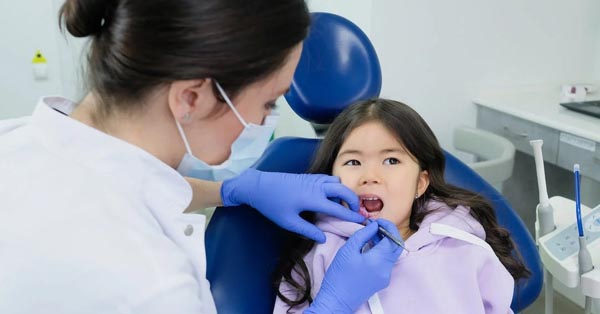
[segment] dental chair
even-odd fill
[[[285,97],[296,113],[309,122],[324,124],[330,123],[337,114],[353,102],[378,96],[381,88],[381,70],[375,50],[364,33],[353,23],[339,16],[326,13],[313,13],[310,33],[304,43],[304,49],[289,92]],[[271,313],[276,295],[272,274],[282,245],[283,231],[254,209],[244,206],[217,208],[206,230],[207,277],[211,284],[212,293],[219,313]],[[540,293],[542,285],[542,271],[540,259],[533,239],[524,224],[504,198],[469,167],[450,154],[446,153],[446,181],[483,195],[493,203],[500,224],[510,231],[527,266],[532,273],[531,278],[517,283],[511,308],[517,313],[532,303]],[[319,139],[284,137],[273,141],[262,156],[253,167],[259,170],[295,173],[305,173],[319,144]]]

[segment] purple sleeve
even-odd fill
[[[512,301],[514,286],[514,280],[508,271],[495,255],[494,255],[487,258],[479,272],[478,278],[481,295],[486,314],[500,314],[513,313],[510,307]]]

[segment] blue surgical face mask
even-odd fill
[[[176,118],[176,124],[186,148],[186,153],[177,169],[178,172],[184,176],[213,181],[221,181],[235,176],[247,169],[259,159],[268,145],[276,126],[279,115],[274,110],[270,115],[266,117],[263,125],[250,124],[245,121],[236,109],[218,82],[215,81],[216,86],[223,98],[239,120],[244,125],[244,129],[231,146],[231,153],[228,159],[219,165],[210,165],[194,156],[192,152],[184,132],[180,124]]]

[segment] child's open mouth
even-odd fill
[[[371,195],[360,195],[360,208],[359,213],[366,218],[372,218],[378,215],[382,209],[384,205],[383,201],[379,197],[375,195],[369,194]]]

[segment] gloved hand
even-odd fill
[[[236,206],[242,204],[248,204],[281,227],[321,243],[325,242],[325,236],[322,231],[299,216],[302,211],[314,211],[337,217],[344,220],[360,223],[366,219],[358,214],[359,204],[359,197],[348,188],[340,183],[339,178],[325,175],[309,174],[297,174],[270,172],[264,172],[253,169],[248,169],[236,177],[224,181],[221,188],[221,196],[224,206]],[[340,199],[346,202],[351,210],[330,199]]]
[[[393,235],[400,239],[401,237],[395,225],[387,220],[378,219],[352,235],[344,245],[340,248],[326,272],[320,289],[312,304],[304,313],[322,314],[327,313],[353,313],[374,294],[389,285],[392,267],[402,252],[402,248],[398,246],[386,237],[380,239],[377,233],[378,225],[382,226]],[[361,250],[366,243],[371,239],[380,241],[363,254]]]

